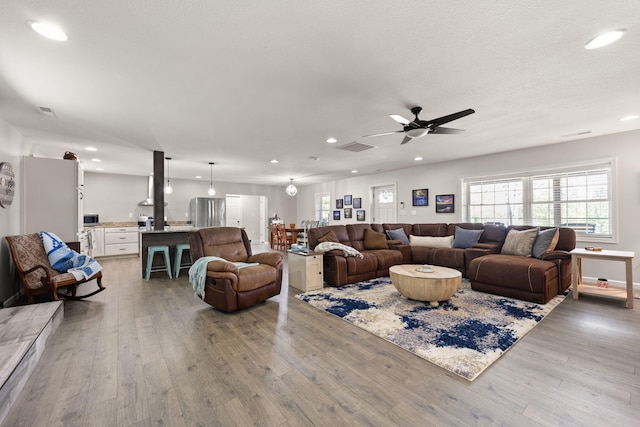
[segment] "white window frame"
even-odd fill
[[[577,241],[599,243],[617,243],[618,236],[617,223],[618,225],[616,179],[616,168],[615,159],[611,158],[560,165],[542,169],[531,169],[517,172],[467,177],[461,178],[462,210],[463,221],[472,221],[470,214],[470,198],[469,185],[473,183],[521,179],[523,183],[523,225],[536,225],[533,221],[533,191],[532,186],[533,178],[548,175],[558,175],[576,172],[603,170],[608,170],[608,189],[610,234],[585,234],[577,231],[576,235]]]
[[[324,224],[322,221],[323,217],[323,212],[326,212],[326,217],[327,221],[325,225],[329,225],[332,218],[331,213],[331,194],[327,192],[322,193],[315,193],[315,212],[316,220],[318,220],[320,225]],[[328,210],[322,210],[322,199],[326,196],[329,200]]]

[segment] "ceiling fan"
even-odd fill
[[[469,109],[427,121],[420,120],[418,116],[422,110],[421,106],[416,106],[410,109],[411,113],[415,116],[414,120],[409,120],[399,115],[392,114],[390,117],[399,123],[403,125],[403,130],[380,133],[363,136],[366,137],[372,137],[404,132],[405,136],[401,144],[405,144],[415,138],[422,137],[428,133],[439,134],[457,134],[465,131],[461,129],[442,127],[440,126],[445,124],[471,114],[475,113],[475,110]]]

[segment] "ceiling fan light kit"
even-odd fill
[[[423,137],[429,133],[440,134],[456,134],[461,133],[465,130],[459,129],[442,127],[442,125],[474,113],[476,110],[470,109],[465,110],[445,116],[430,120],[420,120],[419,115],[422,110],[421,106],[414,106],[410,111],[415,116],[414,120],[409,120],[399,115],[393,114],[389,116],[397,122],[403,125],[403,130],[380,133],[369,135],[363,137],[369,137],[387,135],[395,133],[405,133],[405,137],[400,144],[405,144],[415,138]]]

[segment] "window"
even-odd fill
[[[560,226],[573,228],[580,240],[613,241],[614,222],[612,190],[612,178],[613,160],[601,163],[561,168],[550,171],[531,171],[512,176],[500,178],[488,177],[463,179],[464,209],[465,221],[510,225],[520,225],[527,224],[543,226]]]
[[[315,195],[316,213],[316,220],[318,220],[320,226],[329,225],[329,217],[331,213],[331,201],[329,193],[320,193]]]

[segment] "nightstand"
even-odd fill
[[[304,292],[321,289],[323,286],[323,254],[310,252],[306,253],[288,251],[288,271],[289,285]]]

